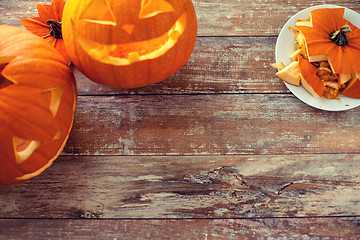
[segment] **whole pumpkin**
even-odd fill
[[[61,55],[46,41],[23,29],[15,27],[0,25],[0,185],[8,185],[23,182],[39,174],[49,167],[62,151],[68,138],[73,123],[74,113],[76,107],[77,93],[75,79],[70,69]]]
[[[194,48],[197,32],[197,23],[195,10],[191,0],[68,0],[65,5],[63,14],[62,31],[66,49],[73,63],[82,73],[95,82],[113,87],[126,88],[133,88],[146,86],[164,80],[177,72],[188,60]]]

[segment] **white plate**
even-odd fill
[[[295,35],[292,29],[289,29],[290,26],[295,28],[295,22],[298,20],[306,20],[310,16],[310,12],[315,9],[324,8],[345,8],[344,18],[349,21],[357,27],[360,28],[360,14],[354,11],[344,7],[333,5],[319,5],[317,6],[311,7],[303,10],[291,17],[283,27],[277,39],[275,52],[276,62],[283,62],[285,66],[291,63],[289,56],[295,51]],[[314,97],[306,91],[303,87],[299,86],[295,86],[288,84],[284,82],[289,90],[298,98],[307,104],[313,107],[324,110],[331,111],[339,111],[351,109],[356,107],[360,105],[360,99],[351,98],[343,96],[339,96],[338,99],[328,99],[321,97]]]

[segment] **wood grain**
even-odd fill
[[[302,102],[290,93],[282,82],[274,76],[275,72],[269,65],[275,61],[274,52],[277,37],[281,28],[292,15],[305,8],[321,4],[332,4],[344,6],[360,12],[360,0],[305,0],[301,1],[291,0],[193,0],[198,19],[198,36],[193,54],[186,65],[176,74],[163,82],[139,89],[116,89],[95,84],[74,68],[79,94],[74,126],[64,151],[51,167],[39,176],[22,184],[0,187],[0,239],[113,239],[345,239],[354,240],[360,237],[360,136],[360,111],[356,109],[343,112],[327,112],[315,109]],[[37,16],[36,3],[48,3],[52,0],[0,0],[0,24],[22,27],[18,19]]]
[[[288,93],[287,89],[281,80],[275,77],[276,70],[269,65],[275,61],[274,53],[276,38],[272,37],[251,37],[247,38],[239,37],[198,37],[194,51],[188,62],[178,73],[166,80],[160,83],[151,85],[147,87],[134,89],[119,89],[103,86],[92,82],[88,79],[75,68],[73,68],[77,81],[79,91],[79,95],[108,95],[131,94],[200,94],[239,93]]]
[[[312,1],[308,0],[301,1],[293,0],[256,0],[252,1],[242,0],[235,1],[231,0],[193,0],[197,12],[199,25],[199,36],[219,36],[266,35],[277,35],[282,27],[286,22],[290,18],[299,11],[312,6],[324,4],[332,4],[350,8],[358,12],[360,11],[359,1],[349,0],[327,0],[316,0]]]
[[[290,94],[215,94],[211,95],[143,95],[129,96],[125,95],[115,96],[86,96],[80,97],[73,129],[64,154],[96,155],[196,155],[219,154],[278,154],[311,153],[358,153],[360,148],[360,141],[358,133],[360,129],[360,112],[356,109],[344,112],[327,112],[315,109],[305,104]]]
[[[240,36],[277,35],[282,27],[290,17],[299,11],[311,6],[323,4],[332,4],[350,8],[360,13],[359,1],[353,0],[305,0],[301,1],[295,0],[282,1],[276,0],[254,0],[256,1],[240,0],[236,1],[232,0],[192,0],[197,14],[198,22],[198,36]],[[37,16],[36,3],[47,4],[51,2],[50,0],[0,0],[0,24],[5,24],[15,26],[21,26],[18,19],[32,17]]]
[[[356,154],[297,154],[295,155],[264,155],[204,156],[131,156],[127,157],[111,156],[77,156],[63,156],[56,160],[52,167],[38,177],[22,184],[0,188],[0,218],[130,218],[235,218],[276,217],[335,216],[352,216],[360,215],[360,156]]]
[[[0,220],[0,235],[8,240],[29,239],[45,240],[49,239],[90,240],[96,239],[101,240],[105,239],[118,240],[166,239],[219,240],[244,239],[342,239],[357,239],[355,236],[360,234],[359,225],[359,218],[339,218],[271,219],[250,219],[220,220],[150,220],[143,221],[141,220],[50,220]]]

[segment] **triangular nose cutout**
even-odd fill
[[[130,35],[132,34],[134,28],[134,24],[124,24],[122,27],[127,34]]]
[[[116,21],[113,13],[107,1],[108,0],[93,0],[84,10],[80,17],[80,19],[90,22],[93,22],[101,24],[112,25],[116,26]]]
[[[164,0],[142,0],[141,5],[141,9],[139,14],[139,18],[142,19],[149,18],[157,15],[161,13],[170,12],[171,12],[175,11],[173,7],[168,1]]]

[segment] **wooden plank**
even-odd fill
[[[199,27],[199,36],[228,36],[257,35],[277,35],[285,23],[297,12],[309,7],[317,5],[326,4],[340,5],[354,10],[360,13],[360,7],[357,0],[342,0],[341,2],[336,0],[314,0],[316,1],[306,0],[301,1],[293,0],[284,1],[274,0],[268,0],[264,1],[258,0],[253,1],[241,0],[236,1],[230,0],[217,0],[213,1],[199,0],[193,0],[197,12]]]
[[[68,143],[63,154],[98,155],[196,155],[219,154],[278,154],[311,153],[359,153],[360,145],[359,133],[360,129],[360,112],[356,109],[343,112],[331,112],[323,111],[310,107],[291,95],[255,94],[212,94],[208,95],[168,95],[80,96],[74,124]]]
[[[75,68],[73,68],[77,81],[79,91],[79,95],[91,95],[146,94],[193,94],[216,93],[287,93],[288,91],[283,82],[275,76],[276,70],[269,65],[275,61],[275,50],[276,37],[251,37],[247,38],[237,37],[198,37],[193,53],[187,64],[176,74],[163,82],[142,88],[132,89],[117,89],[104,86],[91,82]]]
[[[360,13],[360,7],[357,0],[342,0],[341,3],[337,0],[304,0],[300,2],[296,0],[282,1],[274,0],[258,1],[249,1],[241,0],[237,1],[229,0],[214,0],[210,1],[202,0],[194,0],[193,2],[197,13],[198,21],[198,36],[232,36],[255,35],[277,35],[283,26],[290,17],[299,11],[311,6],[323,4],[332,4],[339,5],[350,8]],[[36,3],[49,4],[51,0],[15,0],[1,0],[0,5],[0,24],[5,24],[15,26],[21,26],[18,20],[22,18],[33,17],[37,16]]]
[[[353,216],[360,215],[360,154],[321,154],[317,155],[297,154],[295,155],[262,155],[206,156],[131,156],[127,157],[113,156],[62,156],[47,170],[39,176],[25,183],[0,188],[0,218],[140,218],[234,218],[279,217],[338,216]]]
[[[93,240],[94,239],[130,240],[143,239],[175,239],[179,240],[184,239],[209,239],[223,240],[238,239],[266,239],[270,238],[283,239],[342,239],[344,240],[357,239],[360,233],[359,224],[360,218],[356,217],[352,218],[327,218],[273,219],[230,219],[208,220],[136,220],[51,220],[47,219],[33,220],[29,219],[11,220],[0,220],[0,237],[7,240],[30,239],[44,240],[51,239]]]

